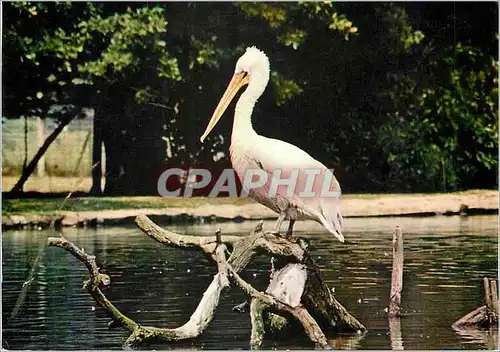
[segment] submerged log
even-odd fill
[[[249,295],[252,326],[251,347],[256,348],[261,346],[266,326],[271,330],[278,331],[288,327],[292,321],[299,322],[307,335],[316,347],[324,348],[328,345],[324,332],[333,328],[337,331],[364,331],[365,327],[351,315],[347,311],[336,299],[324,282],[320,271],[308,253],[306,241],[299,239],[294,243],[272,232],[263,232],[261,221],[248,236],[224,236],[218,231],[214,237],[181,235],[161,228],[145,216],[138,216],[135,222],[142,231],[157,242],[186,250],[200,250],[217,264],[217,272],[189,320],[183,325],[177,328],[169,329],[141,325],[125,315],[106,298],[100,287],[109,284],[109,278],[99,272],[95,257],[64,238],[48,238],[48,245],[63,248],[82,262],[89,270],[89,279],[84,286],[99,306],[103,308],[112,320],[111,325],[125,328],[131,333],[123,346],[128,348],[151,340],[175,341],[197,337],[209,326],[217,309],[222,291],[229,286],[230,280]],[[261,293],[242,279],[239,274],[256,254],[266,254],[277,259],[286,265],[274,275],[267,290]]]
[[[483,280],[484,294],[485,305],[477,308],[456,321],[452,326],[456,331],[463,328],[468,330],[472,327],[481,328],[488,328],[497,326],[498,322],[498,298],[497,281],[494,279],[489,279],[485,277]]]
[[[309,335],[310,339],[315,342],[316,347],[325,347],[326,341],[323,331],[352,332],[361,333],[367,329],[355,318],[337,301],[329,288],[324,283],[319,270],[312,260],[308,256],[303,264],[289,264],[275,273],[265,293],[293,308],[302,307],[311,317],[314,322],[310,328],[310,333],[316,336],[315,340]],[[252,348],[258,348],[262,342],[266,328],[271,332],[280,332],[286,328],[293,327],[288,316],[284,316],[273,310],[272,305],[257,301],[254,296],[250,306],[251,322],[257,326],[252,325]],[[315,331],[317,323],[321,330]],[[301,321],[303,327],[307,331],[303,321]],[[267,319],[262,319],[265,314]]]
[[[265,292],[271,295],[282,302],[296,308],[300,304],[305,285],[307,278],[307,267],[302,264],[289,264],[281,269],[273,275],[273,277]]]

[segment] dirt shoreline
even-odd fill
[[[139,215],[151,216],[163,223],[193,223],[275,219],[278,215],[257,203],[241,204],[228,204],[227,199],[217,204],[217,200],[204,203],[198,199],[196,207],[169,207],[166,200],[164,209],[159,207],[132,209],[109,209],[86,211],[62,211],[51,214],[29,213],[17,213],[13,211],[2,215],[2,230],[6,230],[22,228],[46,228],[52,224],[56,227],[75,226],[91,226],[132,224],[135,217]],[[474,190],[470,191],[444,194],[389,194],[367,195],[345,195],[342,204],[342,212],[345,217],[423,216],[454,215],[494,214],[498,212],[499,191]],[[130,201],[134,202],[134,197],[130,197]]]

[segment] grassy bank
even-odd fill
[[[83,226],[87,225],[132,223],[134,218],[140,214],[158,217],[169,222],[226,221],[268,219],[275,218],[277,214],[248,198],[206,198],[202,197],[186,198],[138,197],[84,197],[82,198],[11,199],[4,199],[2,209],[2,229],[25,227],[45,227],[51,224],[63,226]],[[416,216],[451,215],[472,215],[498,212],[498,191],[484,190],[473,190],[469,191],[441,194],[367,194],[343,195],[342,212],[345,217]]]
[[[192,209],[204,206],[226,206],[230,205],[239,206],[257,203],[249,198],[215,198],[197,197],[185,198],[181,197],[169,198],[164,198],[157,196],[148,196],[132,197],[94,197],[72,198],[67,199],[61,198],[31,199],[2,199],[2,212],[4,216],[13,214],[20,215],[27,215],[31,214],[46,215],[54,214],[62,211],[69,212],[101,211],[129,209],[147,209],[180,208]],[[368,204],[377,205],[391,203],[395,205],[408,202],[411,206],[425,205],[423,203],[433,202],[437,205],[453,198],[464,201],[467,206],[467,201],[474,201],[476,206],[492,209],[497,208],[498,192],[489,190],[471,190],[462,192],[427,194],[351,194],[343,195],[343,202],[348,204],[359,201]]]
[[[140,209],[184,208],[197,208],[204,205],[214,206],[227,205],[235,205],[235,206],[254,203],[250,198],[207,198],[201,197],[185,198],[179,197],[173,198],[151,197],[96,197],[70,198],[66,200],[62,198],[38,199],[4,199],[2,202],[2,213],[4,216],[13,214],[18,215],[29,215],[33,214],[42,215],[54,215],[61,211],[68,212],[106,211],[113,210]]]

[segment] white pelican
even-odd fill
[[[234,74],[210,121],[204,133],[200,139],[202,143],[221,117],[236,94],[243,86],[248,85],[236,104],[230,148],[230,158],[234,169],[243,185],[245,171],[253,169],[262,169],[270,175],[269,182],[260,188],[250,189],[248,195],[260,203],[268,207],[279,214],[276,226],[276,232],[280,232],[281,224],[285,219],[289,219],[289,227],[285,237],[291,238],[294,224],[296,220],[307,219],[314,220],[320,223],[340,241],[345,242],[342,233],[342,217],[340,213],[340,186],[333,174],[327,167],[296,146],[280,140],[265,137],[256,133],[252,126],[251,118],[255,103],[263,93],[268,83],[270,74],[270,66],[268,57],[261,51],[254,47],[249,47],[237,62]],[[287,194],[286,187],[279,186],[274,196],[269,194],[270,182],[276,179],[273,173],[276,169],[281,169],[281,180],[292,175],[293,169],[298,170],[297,182],[294,190]],[[326,177],[328,191],[335,193],[337,196],[324,197],[319,194]],[[308,174],[318,172],[312,184],[307,184]],[[302,191],[312,190],[316,196],[303,196]]]

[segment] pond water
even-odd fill
[[[408,349],[494,349],[497,344],[496,334],[474,331],[458,334],[450,326],[455,320],[483,304],[482,277],[497,277],[498,257],[498,221],[496,216],[345,219],[346,243],[341,244],[323,230],[320,225],[309,222],[297,222],[295,235],[309,238],[311,250],[329,285],[334,287],[337,299],[368,328],[367,334],[330,337],[334,349],[390,349],[397,346]],[[3,275],[2,292],[3,314],[3,347],[11,349],[120,349],[128,333],[120,329],[108,330],[109,320],[81,287],[88,273],[82,264],[62,249],[44,247],[45,238],[59,233],[47,231],[8,231],[3,234]],[[133,227],[109,227],[97,229],[63,228],[63,235],[89,253],[94,253],[102,270],[111,276],[111,285],[107,292],[108,297],[123,312],[142,324],[170,327],[182,325],[190,316],[216,271],[216,267],[199,253],[166,247],[153,241]],[[246,296],[234,287],[224,293],[215,318],[208,330],[196,339],[173,344],[149,345],[147,349],[248,349],[250,334],[249,315],[233,312],[231,307],[246,300]],[[397,224],[403,228],[405,252],[404,279],[402,302],[404,315],[400,322],[400,337],[389,334],[389,323],[385,311],[388,301],[392,255],[392,232]],[[255,226],[255,222],[182,226],[164,226],[180,233],[211,236],[219,226],[225,234],[246,234]],[[269,258],[260,257],[247,267],[242,276],[262,290],[268,281]],[[291,349],[308,349],[313,347],[301,333],[280,341],[265,341],[264,348]],[[33,282],[21,289],[32,272]],[[273,222],[265,222],[265,228],[273,228]]]

